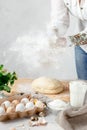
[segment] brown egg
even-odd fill
[[[16,111],[15,110],[14,106],[9,106],[11,107],[8,107],[6,112],[9,113]]]
[[[19,100],[13,100],[12,103],[13,104],[16,106],[19,102]]]

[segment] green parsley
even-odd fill
[[[12,73],[7,71],[8,70],[4,69],[4,65],[0,65],[0,91],[4,91],[3,90],[9,93],[10,93],[11,89],[11,87],[14,83],[15,80],[17,80],[17,76],[15,72]]]

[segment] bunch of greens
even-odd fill
[[[17,76],[15,72],[12,73],[7,71],[8,70],[4,69],[4,65],[0,65],[0,91],[4,90],[5,91],[10,93],[11,89],[11,87],[14,83],[15,80],[17,80]]]

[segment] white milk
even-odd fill
[[[69,90],[70,88],[70,102],[71,106],[75,107],[79,107],[83,106],[85,98],[85,96],[87,89],[87,82],[83,81],[79,80],[81,81],[77,80],[79,81],[72,81],[69,83],[70,87]]]

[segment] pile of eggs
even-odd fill
[[[0,109],[0,116],[8,113],[17,112],[22,112],[31,110],[35,108],[35,107],[42,108],[44,107],[44,103],[37,99],[29,99],[26,97],[24,98],[23,98],[19,101],[20,100],[15,100],[11,101],[7,100],[2,103],[1,102]]]

